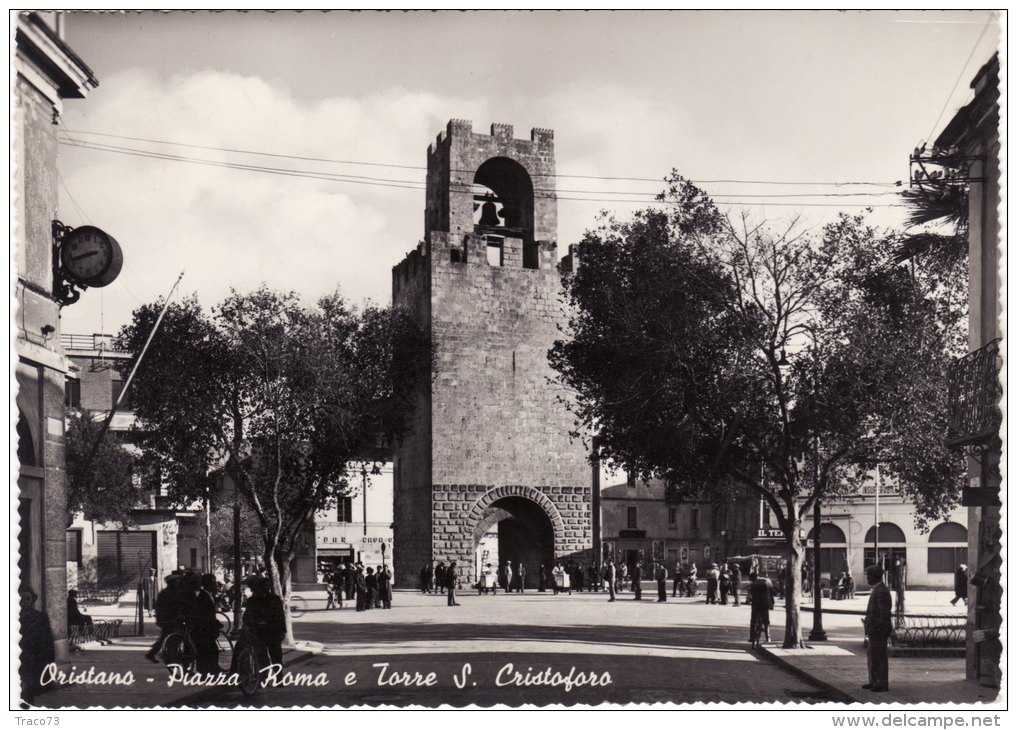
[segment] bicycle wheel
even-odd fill
[[[167,666],[174,665],[179,665],[185,673],[192,670],[197,656],[197,651],[187,634],[177,632],[168,636],[164,642],[162,653]]]
[[[217,665],[220,672],[227,673],[233,671],[234,651],[234,646],[232,642],[224,631],[221,629],[216,638],[217,658]]]
[[[221,632],[229,635],[232,627],[232,622],[227,612],[222,611],[218,611],[216,615],[217,620],[223,625],[220,628]]]
[[[289,597],[288,604],[289,612],[293,618],[300,618],[307,610],[307,604],[304,598],[297,595],[292,595]]]
[[[250,646],[246,646],[238,652],[236,659],[236,671],[239,678],[239,682],[242,693],[246,696],[252,696],[258,689],[260,685],[255,651]]]

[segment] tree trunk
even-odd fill
[[[292,617],[288,605],[288,601],[291,591],[290,560],[285,557],[281,560],[277,557],[276,545],[267,543],[264,555],[265,564],[272,586],[272,592],[281,598],[284,608],[284,615],[286,634],[283,642],[285,646],[293,646],[294,642],[292,622]]]
[[[292,590],[290,561],[289,556],[285,556],[280,562],[278,566],[281,586],[283,603],[287,608],[285,612],[285,619],[286,635],[284,639],[284,645],[293,647],[295,643],[293,633],[292,616],[290,610],[288,610],[288,600]]]
[[[806,648],[802,637],[801,618],[801,604],[802,570],[804,551],[799,536],[801,525],[801,520],[795,517],[786,533],[786,537],[788,549],[788,565],[784,588],[785,592],[785,607],[786,615],[783,648]]]

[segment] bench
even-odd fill
[[[70,647],[72,651],[81,651],[84,644],[95,642],[102,644],[110,644],[114,638],[118,638],[123,619],[113,619],[111,620],[93,620],[92,625],[75,625],[70,627],[69,634]]]

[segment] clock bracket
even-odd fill
[[[58,220],[52,220],[52,259],[53,281],[53,295],[60,307],[75,303],[80,297],[82,291],[88,287],[69,277],[63,268],[61,252],[68,235],[75,229],[63,224]]]

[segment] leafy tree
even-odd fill
[[[908,354],[907,364],[923,368],[921,357],[943,340],[922,341],[920,355],[909,350],[921,337],[882,346],[931,314],[921,290],[913,289],[911,299],[897,289],[908,268],[888,262],[898,242],[880,238],[856,219],[826,228],[820,237],[799,231],[795,224],[778,231],[721,216],[706,194],[674,173],[662,198],[672,209],[642,211],[625,223],[608,217],[585,236],[578,250],[579,266],[563,275],[566,301],[572,306],[568,328],[548,356],[573,394],[578,429],[597,433],[602,455],[645,478],[662,477],[679,497],[693,498],[706,490],[728,494],[746,488],[765,499],[783,532],[788,553],[786,647],[801,647],[800,596],[803,547],[799,535],[817,500],[856,493],[865,472],[881,459],[892,459],[894,475],[927,494],[958,486],[925,460],[909,467],[907,463],[931,445],[915,443],[916,429],[886,402],[889,397],[906,397],[912,405],[928,400],[937,380],[931,377],[911,388],[906,381],[914,375],[900,367],[895,358]],[[872,247],[883,253],[866,261],[866,276],[844,277]],[[939,477],[933,485],[917,486],[930,473]]]
[[[201,498],[217,470],[223,470],[238,486],[260,526],[264,560],[276,594],[288,596],[291,564],[300,534],[316,511],[329,507],[350,488],[346,477],[378,446],[400,438],[412,409],[415,378],[427,369],[430,347],[403,311],[369,307],[357,312],[338,293],[324,298],[313,307],[304,307],[295,293],[278,293],[263,287],[246,295],[234,292],[208,316],[193,299],[169,308],[164,324],[137,373],[132,398],[140,429],[148,434],[143,445],[163,478],[181,499]],[[158,304],[136,309],[132,322],[119,335],[119,346],[137,353],[155,320]]]
[[[88,458],[102,434],[102,420],[97,420],[88,411],[68,410],[66,414],[67,428],[65,439],[65,447],[67,470],[67,525],[73,521],[75,514],[82,513],[87,520],[103,523],[118,523],[125,526],[131,523],[131,509],[136,507],[140,493],[135,481],[136,458],[125,446],[117,436],[107,431],[89,463]]]

